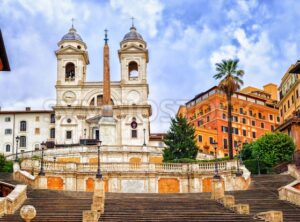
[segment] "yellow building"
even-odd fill
[[[297,61],[297,64],[291,65],[281,80],[281,83],[279,87],[279,96],[280,100],[278,104],[281,122],[280,126],[276,129],[282,132],[286,133],[292,137],[294,142],[296,145],[297,151],[294,158],[300,166],[300,100],[299,96],[300,88],[300,61]]]
[[[294,65],[291,65],[290,67],[282,78],[281,83],[278,89],[279,93],[279,97],[280,101],[278,103],[279,110],[281,119],[281,123],[283,123],[289,119],[289,118],[293,117],[295,113],[300,107],[299,90],[300,92],[300,74],[291,74],[290,72],[294,67]]]

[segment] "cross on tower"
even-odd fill
[[[136,18],[132,17],[130,18],[132,21],[132,27],[134,27],[134,19]]]
[[[76,19],[72,18],[71,20],[72,24],[72,28],[74,28],[74,20]]]
[[[104,30],[105,34],[105,38],[104,39],[106,45],[108,41],[108,37],[107,34],[108,30],[106,29]]]

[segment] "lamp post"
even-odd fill
[[[44,142],[42,142],[41,145],[42,152],[41,163],[40,171],[38,175],[41,176],[45,176],[44,167],[44,150],[46,146],[46,143]]]
[[[240,170],[240,164],[239,160],[240,156],[239,148],[241,144],[241,141],[238,141],[236,145],[236,150],[237,164],[237,169],[236,176],[242,176],[242,172]]]
[[[260,161],[259,163],[260,159],[260,155],[259,152],[256,156],[257,161],[257,165],[258,175],[260,175],[261,174],[260,169]]]
[[[18,160],[18,147],[20,138],[18,135],[16,138],[16,153],[15,162],[19,161]]]
[[[145,139],[146,135],[146,129],[145,128],[143,129],[144,135],[144,141],[143,146],[146,146],[146,137]]]
[[[102,179],[102,176],[100,166],[100,148],[102,141],[98,140],[97,142],[98,154],[98,167],[96,175],[96,178]]]
[[[84,145],[86,145],[86,133],[87,129],[85,127],[84,132]]]
[[[221,178],[218,172],[217,156],[217,147],[218,143],[215,141],[211,144],[214,146],[215,154],[215,176],[214,174],[213,179],[220,179]]]

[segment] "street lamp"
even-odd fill
[[[239,148],[241,144],[241,141],[238,141],[235,148],[236,148],[236,152],[237,162],[237,169],[236,176],[242,176],[242,172],[240,170],[240,164],[239,160],[240,156]]]
[[[41,176],[45,176],[44,167],[44,150],[46,146],[46,143],[44,142],[42,142],[41,145],[42,152],[41,163],[40,171],[38,175]]]
[[[215,176],[214,174],[213,179],[221,179],[221,178],[218,172],[217,156],[217,147],[218,143],[215,141],[213,141],[212,145],[214,146],[215,154]]]
[[[20,138],[18,135],[16,138],[16,153],[15,162],[19,161],[18,160],[18,146]]]
[[[260,159],[260,153],[257,153],[256,157],[257,161],[257,165],[258,175],[260,175],[261,174],[260,169],[260,161],[259,163]]]
[[[145,128],[143,129],[144,135],[144,142],[143,146],[146,146],[146,138],[145,140],[146,134],[146,129]]]
[[[102,141],[98,140],[97,142],[98,154],[98,167],[96,175],[96,178],[102,179],[102,176],[100,166],[100,148]]]

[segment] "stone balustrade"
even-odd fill
[[[280,200],[284,200],[292,203],[296,205],[300,206],[300,180],[296,180],[289,184],[278,189],[279,194],[279,198]]]
[[[80,153],[97,153],[97,147],[95,146],[77,146],[75,147],[71,147],[53,148],[44,150],[44,154],[49,157],[54,156],[58,157],[61,156],[66,156],[70,157],[70,156],[79,154]],[[140,146],[129,146],[131,147],[123,146],[101,146],[101,153],[110,152],[143,152],[157,154],[162,154],[162,148],[157,147],[153,146],[142,147]],[[30,158],[38,156],[41,156],[41,150],[35,150],[31,151],[27,151],[20,153],[19,152],[19,157],[24,158]],[[6,156],[7,159],[11,160],[15,159],[15,154],[11,154]]]
[[[215,163],[211,162],[203,163],[185,164],[177,163],[164,163],[160,164],[148,163],[109,163],[105,162],[101,164],[101,171],[104,172],[165,172],[169,173],[173,172],[178,173],[202,173],[209,172],[211,173],[215,171]],[[96,172],[97,168],[97,164],[83,163],[60,163],[47,161],[43,163],[45,172],[82,172]],[[21,166],[22,170],[39,172],[40,168],[40,161],[27,159],[27,160],[22,161]],[[225,161],[223,162],[217,162],[219,171],[221,172],[235,170],[235,161]]]
[[[26,195],[27,187],[26,185],[16,185],[10,194],[5,197],[0,198],[0,216],[2,216],[5,214],[13,214],[24,202],[27,198],[27,193]]]
[[[267,222],[283,222],[283,215],[282,211],[265,211],[267,212],[262,212],[255,215],[255,219],[256,218],[263,220]]]

